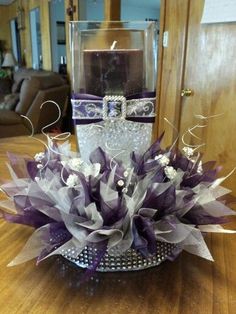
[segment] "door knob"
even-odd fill
[[[193,95],[193,90],[186,88],[188,89],[182,89],[181,92],[181,97],[185,97],[184,96],[188,97]]]

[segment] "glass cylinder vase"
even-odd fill
[[[73,114],[80,153],[83,160],[88,162],[90,153],[99,146],[111,156],[121,160],[128,166],[132,150],[142,154],[151,144],[152,127],[155,117],[155,95],[157,64],[157,24],[153,22],[133,22],[111,21],[95,22],[70,22],[70,44],[72,60],[72,100]]]

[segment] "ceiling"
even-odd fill
[[[14,0],[0,0],[0,5],[7,5],[11,4]]]

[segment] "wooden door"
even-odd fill
[[[165,116],[178,128],[180,137],[188,129],[197,124],[202,125],[207,125],[207,127],[194,130],[195,134],[201,138],[201,140],[189,136],[185,136],[186,143],[195,144],[206,143],[199,150],[204,153],[204,160],[216,160],[223,168],[220,174],[225,175],[231,171],[236,165],[236,41],[236,23],[200,24],[204,4],[204,0],[181,0],[175,1],[165,0],[166,14],[164,31],[169,31],[169,45],[164,50],[162,78],[160,93],[160,114],[159,133],[166,128],[168,133],[170,129],[168,125],[162,123]],[[225,186],[231,188],[236,196],[236,172],[224,182]],[[181,89],[192,89],[194,94],[189,97],[181,97]],[[214,117],[207,119],[197,119],[196,115],[204,117]],[[176,136],[172,131],[172,136],[168,138],[168,142]],[[171,23],[172,19],[175,24],[175,30]],[[180,139],[179,145],[183,146]]]
[[[183,97],[181,105],[180,126],[181,135],[188,128],[198,124],[207,126],[203,128],[199,128],[197,134],[202,139],[199,140],[189,136],[188,140],[196,144],[205,143],[201,150],[204,154],[204,159],[209,160],[216,160],[218,164],[223,165],[222,174],[225,175],[231,171],[236,165],[236,40],[236,23],[200,24],[204,2],[203,0],[190,0],[189,5],[188,31],[186,41],[186,55],[182,88],[189,88],[193,90],[193,95],[189,97]],[[225,181],[225,185],[230,188],[236,193],[236,172]],[[204,117],[211,117],[208,119],[200,119],[195,117],[195,115],[200,115]]]

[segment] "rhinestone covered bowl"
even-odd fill
[[[102,272],[116,272],[133,271],[142,270],[159,265],[161,263],[172,256],[173,252],[178,248],[176,244],[167,243],[163,242],[157,242],[157,249],[155,254],[147,258],[142,255],[132,248],[126,251],[124,254],[116,256],[109,255],[107,251],[101,259],[95,271]],[[78,266],[82,268],[91,268],[97,261],[99,257],[99,250],[94,246],[86,246],[82,252],[78,256],[76,250],[65,250],[61,253],[65,258],[74,263]]]

